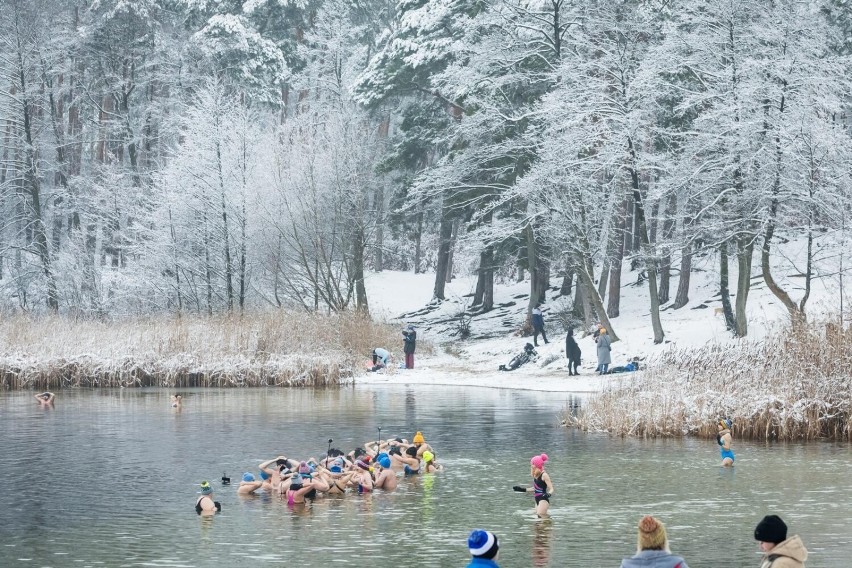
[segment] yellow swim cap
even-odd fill
[[[433,461],[434,459],[434,455],[433,453],[429,451],[425,451],[422,456],[425,462],[428,463]]]

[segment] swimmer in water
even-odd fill
[[[345,463],[343,457],[337,456],[328,469],[320,465],[318,469],[319,476],[325,481],[329,488],[327,494],[341,495],[345,493],[350,480],[355,474],[355,472],[345,471]]]
[[[544,471],[544,464],[548,461],[548,457],[545,453],[531,458],[531,475],[533,479],[533,483],[532,487],[514,486],[513,489],[520,492],[527,492],[531,489],[533,490],[536,504],[536,513],[539,518],[548,518],[549,500],[554,490],[552,482],[547,472]]]
[[[375,461],[379,469],[374,486],[388,491],[392,491],[396,489],[398,485],[397,473],[391,469],[391,460],[389,455],[383,452],[378,455]]]
[[[423,468],[425,473],[434,473],[443,470],[443,466],[436,462],[434,454],[430,451],[424,451],[422,458]]]
[[[55,394],[51,392],[47,391],[42,393],[34,395],[34,397],[40,405],[42,407],[52,407],[55,398]]]
[[[720,419],[717,425],[718,428],[717,441],[720,447],[720,453],[722,460],[722,466],[726,467],[730,467],[734,465],[735,456],[731,448],[732,438],[731,432],[732,422],[730,419]]]
[[[264,480],[257,480],[253,474],[249,472],[243,474],[237,493],[240,495],[246,495],[253,494],[263,486]]]
[[[423,434],[418,430],[412,440],[413,445],[417,448],[417,457],[422,457],[425,451],[429,451],[434,453],[433,448],[427,443],[425,441]]]
[[[372,492],[374,486],[374,482],[370,471],[370,467],[367,462],[362,459],[358,459],[355,463],[355,475],[350,479],[349,483],[356,488],[358,493],[367,493]]]
[[[201,484],[200,496],[197,500],[195,506],[196,513],[199,515],[206,516],[212,515],[221,510],[221,504],[212,498],[213,489],[208,481],[203,481]]]
[[[171,398],[171,406],[174,408],[181,408],[182,402],[182,396],[180,395],[172,395]]]

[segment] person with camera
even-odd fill
[[[416,331],[413,325],[408,325],[402,332],[404,343],[405,365],[405,369],[414,369],[414,355],[416,347]]]

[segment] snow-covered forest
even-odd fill
[[[795,320],[805,317],[812,267],[822,242],[841,243],[836,263],[841,275],[852,169],[850,132],[852,7],[847,0],[582,0],[291,0],[0,0],[0,310],[57,313],[88,317],[173,313],[213,314],[278,306],[320,311],[368,310],[364,271],[389,269],[435,272],[434,297],[440,299],[461,258],[475,260],[477,310],[492,309],[495,279],[530,279],[530,307],[542,298],[552,278],[561,278],[579,320],[599,319],[617,336],[622,266],[630,262],[645,279],[655,342],[664,341],[660,305],[688,303],[693,255],[715,255],[725,319],[736,335],[747,336],[748,269],[729,282],[727,266],[762,266],[762,279]],[[793,293],[773,277],[778,243],[791,238],[808,242],[800,272],[805,290]]]

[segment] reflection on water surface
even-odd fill
[[[615,566],[635,548],[635,523],[643,513],[653,513],[666,522],[673,549],[686,557],[691,567],[749,566],[758,564],[752,528],[765,513],[778,512],[812,551],[809,568],[845,566],[852,552],[851,488],[852,450],[841,444],[775,445],[736,443],[737,465],[733,470],[720,469],[714,440],[624,440],[561,429],[558,414],[570,395],[471,388],[358,386],[337,391],[271,390],[187,391],[181,411],[171,408],[168,391],[60,392],[54,409],[39,409],[29,393],[6,393],[0,400],[0,463],[5,489],[0,500],[0,566],[282,566],[375,561],[392,566],[463,566],[467,557],[465,542],[469,529],[484,526],[500,535],[502,566]],[[243,471],[257,471],[257,463],[281,453],[302,457],[323,455],[329,438],[344,450],[377,437],[379,425],[384,437],[422,431],[447,469],[442,474],[404,479],[396,493],[328,498],[293,512],[282,501],[265,495],[243,498],[217,482],[224,472],[237,480]],[[549,522],[534,519],[532,496],[514,493],[511,485],[529,482],[529,458],[543,450],[551,456],[547,468],[556,485]],[[200,518],[194,514],[195,491],[201,479],[211,479],[224,512],[213,518]]]

